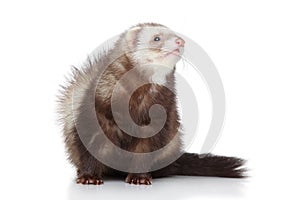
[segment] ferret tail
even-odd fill
[[[245,160],[238,158],[234,157],[230,157],[220,156],[209,154],[203,154],[185,153],[174,162],[166,167],[156,171],[152,172],[152,176],[157,178],[175,175],[198,176],[209,176],[220,177],[237,178],[241,178],[246,177],[245,172],[248,171],[244,168]]]

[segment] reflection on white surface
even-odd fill
[[[242,179],[213,178],[211,177],[193,177],[177,176],[168,178],[154,179],[152,186],[147,186],[141,185],[139,186],[127,184],[122,180],[104,180],[104,185],[97,186],[91,185],[78,185],[73,182],[70,185],[68,195],[68,200],[73,200],[86,199],[91,200],[95,199],[99,200],[104,198],[115,199],[119,198],[124,199],[141,199],[145,200],[150,199],[165,198],[174,200],[191,199],[198,197],[217,197],[221,198],[228,197],[236,197],[240,198],[244,196],[246,180]]]

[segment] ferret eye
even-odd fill
[[[160,41],[160,37],[156,37],[155,36],[154,41]]]

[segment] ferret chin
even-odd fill
[[[82,69],[74,68],[71,77],[68,82],[67,86],[63,87],[59,99],[59,108],[60,120],[62,124],[66,147],[70,162],[77,168],[77,183],[86,184],[103,184],[103,176],[116,176],[123,177],[127,183],[148,185],[152,183],[152,178],[169,176],[173,175],[212,176],[239,178],[244,177],[244,160],[238,158],[219,156],[208,154],[202,155],[182,152],[182,144],[181,140],[182,134],[179,130],[179,117],[176,102],[175,84],[175,66],[184,51],[185,41],[168,28],[162,25],[154,23],[144,23],[132,27],[122,33],[113,48],[102,54],[94,61],[89,63]],[[75,123],[82,118],[88,119],[85,112],[85,107],[91,103],[87,95],[95,83],[97,79],[95,95],[95,109],[98,123],[101,127],[106,137],[115,145],[127,151],[135,153],[147,153],[156,151],[164,147],[172,141],[166,152],[149,160],[133,160],[130,167],[143,167],[144,173],[128,173],[114,169],[101,163],[85,146],[78,133]],[[167,117],[162,129],[153,136],[145,138],[132,136],[121,129],[116,122],[112,110],[112,98],[115,85],[120,84],[121,91],[114,93],[116,98],[122,100],[137,82],[144,80],[148,83],[136,89],[130,97],[129,108],[130,115],[135,124],[147,127],[151,122],[149,115],[149,110],[153,105],[158,104],[164,107]],[[92,137],[89,143],[94,152],[108,156],[110,155],[110,148],[99,139],[97,134],[88,128],[84,131]],[[178,159],[164,168],[151,172],[151,166],[175,155],[181,155]],[[125,74],[133,69],[129,81],[120,81]],[[76,98],[77,105],[74,111],[73,98]],[[103,70],[100,77],[99,70]]]

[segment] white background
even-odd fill
[[[103,1],[12,1],[0,1],[0,89],[1,93],[0,104],[1,135],[0,156],[1,179],[0,184],[1,199],[102,199],[106,198],[139,199],[200,199],[219,199],[223,198],[234,199],[275,198],[299,199],[299,173],[300,163],[298,154],[299,150],[300,94],[300,11],[300,4],[296,1],[179,1]],[[60,130],[56,122],[55,101],[59,83],[63,83],[64,77],[70,70],[70,65],[81,63],[92,50],[107,39],[123,31],[127,28],[139,22],[159,22],[189,37],[202,46],[212,59],[217,67],[224,84],[227,103],[226,121],[222,136],[213,152],[217,154],[238,156],[248,159],[251,178],[243,180],[195,177],[177,177],[154,180],[153,185],[149,187],[130,186],[121,181],[106,180],[104,186],[82,186],[74,184],[75,169],[67,162]]]

